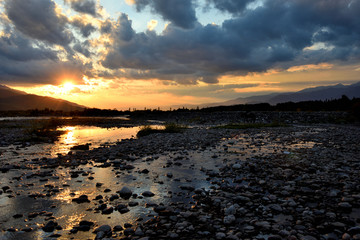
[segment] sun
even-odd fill
[[[67,94],[71,92],[75,87],[75,85],[71,82],[66,82],[60,86],[61,92],[65,94]]]

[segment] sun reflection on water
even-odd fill
[[[63,142],[67,145],[72,145],[76,144],[77,140],[74,136],[74,130],[77,128],[73,127],[67,126],[69,127],[65,127],[66,135],[64,137]]]
[[[84,191],[77,191],[73,192],[69,190],[71,189],[64,189],[66,190],[62,191],[55,196],[54,199],[57,200],[68,203],[71,203],[73,198],[74,198],[75,195],[81,195],[85,193]]]
[[[70,230],[72,229],[74,225],[78,224],[81,220],[83,220],[86,215],[87,214],[75,214],[73,215],[64,215],[58,218],[58,219],[62,219],[61,218],[65,219],[66,224],[65,222],[64,230]]]

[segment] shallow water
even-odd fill
[[[57,157],[59,153],[66,156],[73,146],[77,145],[90,144],[90,149],[97,148],[101,146],[111,145],[124,139],[135,138],[140,128],[139,126],[131,127],[109,128],[104,128],[92,126],[68,126],[66,127],[58,128],[58,130],[63,130],[64,132],[55,143],[50,143],[38,144],[22,148],[18,146],[0,147],[1,156],[2,160],[10,163],[25,159],[31,160],[32,159],[45,157],[50,158]],[[150,125],[153,127],[161,127],[158,125]]]
[[[189,185],[195,188],[202,188],[209,190],[211,186],[216,188],[216,184],[211,184],[205,171],[210,170],[216,171],[220,168],[228,164],[238,163],[256,156],[271,154],[289,154],[299,148],[312,148],[314,142],[278,143],[265,133],[260,133],[253,136],[236,136],[230,139],[225,139],[215,148],[211,148],[201,151],[179,151],[162,155],[148,156],[129,163],[136,167],[132,170],[121,170],[113,167],[99,168],[93,163],[74,168],[67,168],[61,167],[53,169],[12,170],[4,174],[0,174],[0,187],[9,186],[11,191],[0,195],[0,230],[0,239],[56,239],[49,237],[54,233],[45,233],[40,228],[49,221],[49,217],[38,216],[32,220],[28,218],[29,213],[45,211],[52,212],[56,222],[63,227],[63,230],[53,231],[62,235],[58,239],[94,239],[95,235],[90,231],[70,235],[69,231],[82,220],[92,221],[99,225],[107,224],[113,227],[127,223],[136,224],[136,220],[141,217],[145,220],[155,214],[152,208],[145,205],[151,203],[170,205],[175,202],[182,202],[190,208],[193,203],[192,192],[181,190],[180,185]],[[19,152],[18,158],[38,158],[44,155],[48,157],[55,156],[59,153],[66,154],[73,145],[91,143],[91,148],[109,144],[114,144],[122,139],[134,136],[138,130],[138,127],[105,129],[93,127],[67,127],[68,132],[61,137],[57,143],[38,146],[32,146],[25,149],[13,150]],[[131,201],[140,204],[134,207],[128,207],[131,211],[124,214],[115,211],[111,214],[107,215],[94,211],[99,202],[92,200],[98,195],[102,195],[108,205],[115,207],[119,204],[127,204]],[[149,198],[130,198],[129,200],[119,199],[109,202],[109,197],[124,186],[129,187],[132,191],[140,196],[143,191],[152,191],[156,196]],[[72,202],[73,198],[78,197],[85,193],[92,202],[79,204]],[[3,231],[12,227],[19,229],[26,227],[33,227],[31,233]],[[71,178],[71,171],[82,171],[77,178]],[[35,193],[45,194],[34,199],[28,195]],[[14,214],[23,214],[21,218],[14,219]],[[49,173],[41,178],[35,173]],[[140,173],[144,169],[149,169],[149,174]],[[60,190],[57,192],[50,192],[54,188]],[[102,183],[101,187],[96,187],[96,183]],[[166,177],[170,172],[174,176]],[[89,176],[95,178],[90,181]],[[210,181],[216,181],[215,177]],[[44,196],[49,192],[50,196]],[[109,193],[104,191],[110,189]],[[11,151],[7,152],[11,155]]]
[[[155,214],[151,207],[147,208],[146,204],[157,203],[182,202],[192,204],[191,193],[180,189],[180,185],[190,185],[196,188],[209,188],[210,184],[206,179],[206,174],[198,170],[206,165],[207,169],[216,169],[222,164],[220,159],[212,159],[211,156],[218,150],[214,149],[201,152],[192,151],[186,154],[187,157],[180,160],[174,160],[183,153],[163,155],[150,161],[148,158],[140,159],[134,162],[135,169],[128,171],[117,170],[112,167],[106,168],[98,168],[89,164],[72,170],[82,170],[90,175],[75,178],[70,178],[69,168],[61,168],[53,170],[50,177],[33,177],[28,179],[27,176],[37,172],[45,172],[50,170],[43,169],[27,170],[22,172],[12,171],[1,175],[0,181],[2,186],[9,186],[14,192],[0,195],[0,224],[2,229],[13,227],[20,229],[28,226],[35,229],[29,233],[19,232],[15,233],[5,232],[0,233],[4,239],[48,239],[52,233],[46,233],[40,230],[34,230],[49,221],[43,216],[39,216],[31,220],[26,220],[29,213],[43,211],[52,212],[58,223],[62,226],[64,230],[54,231],[63,235],[59,239],[67,239],[71,236],[77,239],[93,239],[95,235],[90,232],[82,232],[72,235],[68,235],[69,230],[83,219],[93,221],[100,225],[107,224],[111,226],[120,225],[127,223],[136,223],[136,219],[140,217],[147,219]],[[78,204],[70,200],[85,193],[91,201],[98,195],[102,195],[106,200],[124,186],[128,186],[135,193],[139,195],[145,191],[152,191],[156,196],[149,198],[132,198],[128,200],[118,199],[107,204],[114,207],[120,204],[127,204],[131,201],[140,203],[134,207],[128,207],[131,211],[121,215],[117,210],[108,216],[94,211],[96,201]],[[29,197],[29,193],[41,193],[46,194],[49,188],[44,185],[52,185],[58,187],[60,191],[52,196],[34,199]],[[172,165],[171,167],[164,167],[170,162],[181,161],[181,166]],[[11,217],[18,213],[25,215],[18,219]],[[149,170],[148,175],[139,172],[145,168]],[[173,178],[166,177],[166,173],[173,173]],[[19,181],[12,178],[19,177],[20,173],[22,177]],[[111,192],[104,193],[104,189],[111,189]],[[96,183],[102,183],[102,187],[96,187]],[[95,180],[89,180],[87,176],[92,176]],[[8,195],[16,196],[9,199]],[[53,204],[57,208],[52,208]]]

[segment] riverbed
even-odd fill
[[[340,236],[359,226],[359,189],[353,186],[360,183],[355,173],[359,170],[359,155],[357,127],[319,125],[315,126],[293,126],[285,128],[238,130],[191,128],[182,133],[166,134],[159,133],[138,139],[134,138],[138,127],[122,128],[103,128],[80,126],[65,127],[66,133],[59,138],[58,142],[45,144],[49,149],[37,144],[23,148],[9,147],[9,152],[3,153],[2,157],[16,153],[11,160],[10,169],[0,174],[0,213],[1,239],[93,239],[100,234],[92,232],[100,226],[110,226],[112,232],[99,231],[115,239],[149,237],[153,239],[186,238],[241,239],[251,237],[266,239],[276,235],[286,238],[292,236],[299,239],[303,236],[320,237],[328,232]],[[317,217],[320,223],[306,222],[307,216],[319,210],[320,216],[335,212],[335,217],[329,224],[342,223],[341,231],[323,230],[315,232],[311,229],[325,222]],[[70,151],[71,146],[91,142],[91,148],[87,151]],[[332,179],[346,184],[352,191],[345,191],[336,184],[331,184]],[[121,190],[125,187],[130,189],[132,196],[128,199],[121,196]],[[92,223],[89,229],[80,224],[85,220]],[[352,207],[334,207],[346,202]],[[52,220],[54,224],[53,229],[46,228]],[[76,201],[82,196],[86,196],[86,201]],[[315,192],[316,188],[320,188],[324,195]],[[333,196],[328,200],[330,191]],[[257,212],[263,208],[262,213]]]

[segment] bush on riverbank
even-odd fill
[[[137,137],[141,137],[149,135],[155,133],[179,133],[188,127],[181,125],[173,123],[167,123],[169,124],[165,124],[165,126],[163,129],[155,128],[152,127],[147,125],[148,126],[145,126],[141,127],[137,134]]]

